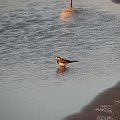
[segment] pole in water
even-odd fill
[[[72,0],[71,1],[71,9],[72,7]]]

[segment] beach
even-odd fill
[[[120,83],[119,83],[113,87],[108,89],[103,92],[102,92],[93,99],[92,102],[91,102],[83,108],[80,112],[69,116],[64,119],[65,120],[102,120],[100,119],[105,120],[120,120]]]
[[[73,7],[70,6],[70,0],[58,0],[60,1],[52,0],[1,0],[0,3],[0,120],[60,120],[64,119],[71,120],[75,120],[74,117],[78,119],[87,119],[87,116],[91,120],[114,120],[118,120],[119,116],[118,112],[119,108],[120,95],[119,93],[120,71],[120,4],[115,0],[73,0]],[[59,56],[69,60],[78,61],[78,62],[67,65],[65,69],[61,69],[55,60],[56,56]],[[85,116],[85,114],[89,115]]]

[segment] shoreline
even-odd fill
[[[119,114],[120,108],[120,81],[119,83],[111,88],[109,88],[95,97],[92,102],[87,105],[78,113],[76,113],[72,115],[68,116],[62,120],[100,120],[102,119],[109,120],[107,119],[112,120],[120,120],[120,112]]]

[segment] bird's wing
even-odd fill
[[[69,63],[70,61],[66,59],[62,58],[61,57],[61,62],[65,64]]]

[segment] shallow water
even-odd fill
[[[120,41],[119,42],[120,34],[120,17],[118,13],[119,9],[106,9],[104,2],[100,4],[92,0],[91,3],[87,1],[86,2],[77,0],[73,3],[73,9],[69,9],[69,1],[57,1],[53,0],[49,1],[45,0],[33,1],[22,0],[20,1],[16,0],[6,1],[0,1],[0,100],[0,116],[1,120],[22,120],[20,119],[29,120],[59,120],[70,114],[77,112],[87,104],[98,94],[105,89],[115,85],[120,79]],[[65,71],[58,71],[58,67],[54,59],[57,54],[68,59],[75,60],[79,60],[79,62],[69,65]],[[110,5],[112,6],[116,5],[116,3],[109,1]]]

